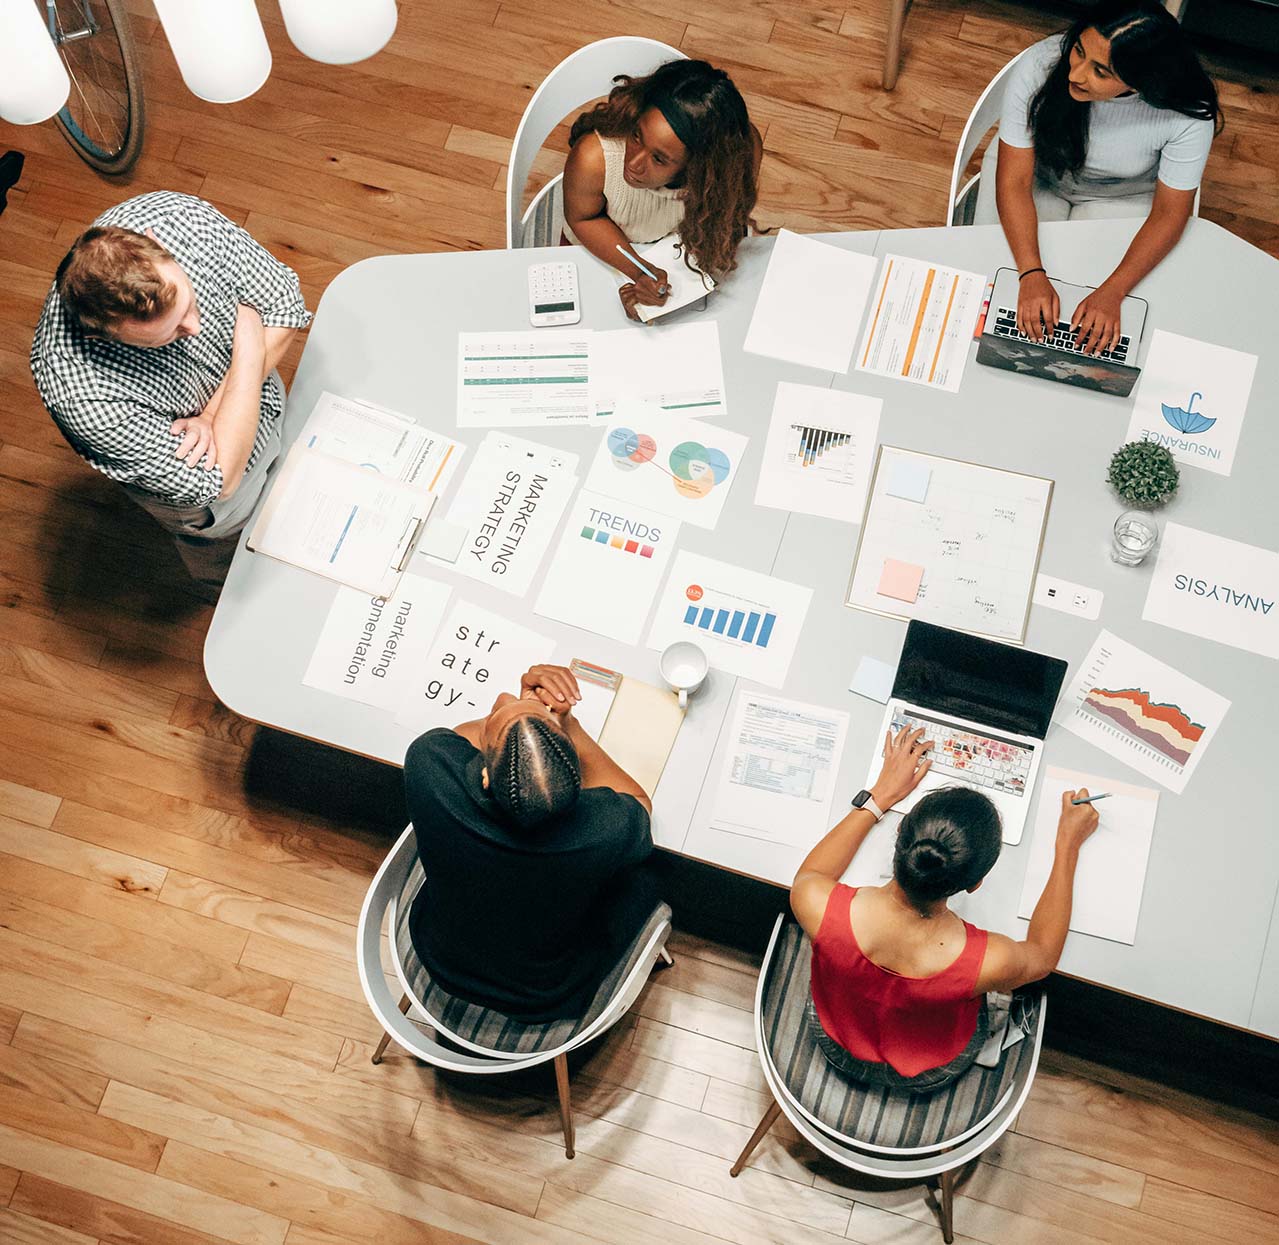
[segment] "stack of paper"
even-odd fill
[[[636,310],[641,320],[649,322],[665,317],[698,301],[716,289],[716,281],[690,266],[677,235],[671,234],[657,242],[634,251],[650,268],[657,267],[666,272],[670,292],[666,302],[660,306],[637,305]]]

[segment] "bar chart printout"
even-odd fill
[[[808,588],[686,551],[678,551],[663,588],[648,637],[648,647],[660,650],[677,641],[693,641],[706,652],[712,670],[749,678],[774,687],[783,685],[803,625],[813,591]]]
[[[1103,629],[1077,673],[1068,693],[1062,698],[1059,722],[1067,729],[1178,793],[1183,791],[1229,707],[1230,701]]]

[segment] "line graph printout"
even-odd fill
[[[585,485],[588,490],[630,505],[710,529],[716,526],[729,490],[741,464],[748,437],[675,412],[628,403],[607,424]]]
[[[1054,481],[883,445],[876,464],[846,600],[848,606],[906,619],[916,619],[1013,643],[1022,644]],[[924,571],[913,601],[883,591],[891,582],[896,564]]]
[[[879,399],[824,388],[781,382],[777,388],[755,499],[759,505],[856,523],[862,515],[874,454],[882,404]]]
[[[1183,791],[1230,706],[1229,701],[1185,675],[1103,629],[1059,705],[1058,721],[1063,727],[1179,794]]]
[[[884,258],[879,285],[873,296],[869,320],[856,357],[858,370],[956,392],[960,386],[986,282],[986,276],[894,254]]]

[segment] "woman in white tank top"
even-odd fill
[[[577,118],[570,133],[571,148],[564,174],[565,241],[579,244],[629,278],[618,293],[629,317],[637,319],[636,304],[660,305],[666,301],[666,271],[655,269],[656,280],[646,276],[616,248],[651,242],[678,230],[687,263],[719,280],[734,268],[737,245],[748,231],[756,199],[762,140],[750,121],[744,101],[726,73],[701,61],[676,59],[642,79],[619,75],[607,100]]]
[[[1220,113],[1216,90],[1177,21],[1155,0],[1100,0],[1062,35],[1028,49],[1010,76],[1000,126],[995,184],[998,214],[1021,276],[1018,309],[1018,326],[1037,341],[1058,320],[1059,300],[1039,258],[1038,219],[1063,220],[1149,213],[1114,273],[1079,304],[1071,320],[1086,351],[1109,349],[1120,338],[1120,303],[1177,243],[1188,220]]]

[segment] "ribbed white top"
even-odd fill
[[[685,212],[681,190],[635,188],[626,183],[623,174],[625,155],[625,140],[596,134],[605,158],[604,193],[609,217],[631,241],[643,244],[655,241],[676,231]],[[564,226],[565,235],[573,242],[579,241],[566,222]],[[579,141],[590,141],[589,134]]]
[[[1085,163],[1078,173],[1055,181],[1040,173],[1040,179],[1069,200],[1136,195],[1154,190],[1156,178],[1172,189],[1193,190],[1199,186],[1213,137],[1213,122],[1153,106],[1137,94],[1091,104]],[[1028,118],[1030,102],[1046,79],[1061,52],[1061,35],[1054,35],[1029,48],[1008,77],[998,138],[1012,147],[1025,148],[1034,146]]]

